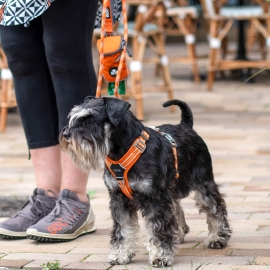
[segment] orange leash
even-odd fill
[[[102,74],[104,66],[104,40],[106,33],[106,15],[108,3],[109,0],[103,0],[102,18],[101,27],[101,33],[100,52],[99,59],[100,65],[98,79],[96,94],[96,98],[97,96],[99,98],[101,94],[102,80]]]
[[[99,58],[100,66],[99,70],[97,88],[96,93],[96,97],[100,98],[103,77],[104,67],[104,51],[105,43],[104,41],[106,36],[110,36],[113,35],[113,7],[110,6],[110,0],[103,0],[102,18],[101,25],[101,34],[99,46],[99,51],[100,55]],[[126,47],[127,46],[128,34],[127,14],[126,5],[126,0],[122,0],[122,13],[124,25],[124,39],[125,45],[124,45],[122,50],[118,68],[116,77],[115,81],[114,92],[114,96],[118,98],[119,98],[118,90],[120,81],[121,74],[123,69],[123,65],[125,61]]]

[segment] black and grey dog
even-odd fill
[[[217,185],[214,181],[211,158],[206,145],[200,136],[192,129],[193,123],[193,116],[191,110],[187,104],[179,100],[168,101],[162,106],[167,107],[173,105],[179,106],[182,111],[182,119],[180,124],[176,125],[166,124],[158,127],[160,131],[171,135],[177,143],[177,152],[179,177],[175,179],[176,171],[171,142],[159,133],[151,128],[144,126],[129,110],[130,104],[121,100],[113,98],[103,98],[87,97],[83,104],[74,107],[70,113],[69,125],[63,129],[60,135],[61,148],[70,155],[76,164],[85,171],[94,170],[104,166],[104,162],[107,156],[113,160],[119,160],[128,150],[136,138],[145,130],[151,136],[146,143],[146,149],[128,174],[129,184],[134,196],[133,201],[126,197],[121,191],[116,181],[105,165],[104,178],[110,197],[110,209],[114,224],[111,239],[111,253],[108,260],[112,264],[126,264],[130,262],[136,251],[136,235],[139,229],[137,211],[141,211],[146,222],[147,234],[147,248],[149,252],[150,262],[153,266],[170,266],[173,262],[173,255],[176,248],[183,240],[185,235],[190,230],[185,221],[183,210],[180,205],[180,200],[188,196],[191,191],[195,191],[196,204],[200,212],[206,213],[209,232],[206,242],[209,248],[217,249],[225,247],[231,235],[232,231],[228,223],[226,205]]]

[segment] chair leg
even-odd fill
[[[199,82],[201,81],[198,68],[197,62],[197,58],[195,48],[195,37],[193,43],[187,43],[187,40],[186,43],[188,51],[188,57],[193,60],[193,65],[192,63],[194,78],[195,82]],[[190,35],[194,35],[195,31],[195,20],[193,20],[189,15],[184,19],[184,23],[189,34]]]
[[[213,71],[209,71],[208,73],[207,84],[207,88],[209,91],[213,89],[212,88],[215,76],[215,72]]]
[[[195,42],[195,34],[194,36],[195,30],[195,22],[188,14],[187,17],[183,19],[179,17],[175,18],[174,19],[175,22],[180,31],[184,34],[187,48],[187,52],[188,60],[189,58],[192,62],[192,66],[194,78],[195,82],[199,82],[201,81],[198,68],[197,62],[197,58],[194,41]],[[188,36],[193,36],[194,38],[193,37],[194,40],[190,41],[188,40]]]
[[[155,44],[159,53],[160,60],[161,66],[163,72],[163,76],[164,84],[165,85],[167,89],[169,101],[170,100],[174,99],[173,89],[172,88],[171,77],[168,64],[168,58],[166,54],[165,49],[164,37],[162,33],[158,33],[158,34],[153,36],[153,38],[155,42]],[[174,112],[176,110],[174,106],[171,106],[171,111]]]
[[[208,90],[212,90],[212,86],[214,81],[215,75],[215,71],[217,71],[218,61],[220,48],[217,48],[220,46],[216,46],[216,47],[212,44],[210,39],[210,47],[209,62],[208,71],[207,88]],[[217,36],[218,22],[213,20],[214,21],[210,21],[210,38],[217,39]]]
[[[144,118],[143,104],[142,89],[142,60],[144,55],[146,44],[146,42],[144,38],[140,37],[135,37],[132,39],[133,51],[133,59],[130,64],[131,84],[131,97],[135,99],[136,105],[136,115],[138,119],[143,120]]]
[[[195,59],[197,59],[195,51],[195,45],[194,43],[192,44],[186,44],[188,49],[188,57],[193,60],[192,68],[193,70],[194,78],[195,82],[199,82],[201,81],[198,68],[197,64],[197,60]]]

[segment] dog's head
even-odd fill
[[[109,141],[112,128],[117,126],[130,107],[130,104],[121,100],[114,98],[97,98],[88,96],[81,105],[75,106],[71,111],[69,115],[69,125],[63,128],[63,129],[59,136],[60,145],[62,150],[68,153],[77,166],[78,166],[84,171],[88,171],[93,168],[95,170],[104,167],[104,161],[110,150],[110,146]]]

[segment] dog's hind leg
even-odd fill
[[[178,224],[178,229],[179,243],[182,243],[184,240],[185,235],[189,232],[189,226],[186,224],[185,217],[183,210],[180,203],[182,202],[179,200],[178,199],[175,203],[175,208],[176,216]]]
[[[139,229],[137,212],[134,208],[124,207],[122,201],[117,199],[115,199],[110,201],[110,208],[113,220],[113,230],[111,236],[111,253],[109,256],[109,263],[112,265],[119,264],[124,265],[130,263],[131,259],[135,256],[136,248],[137,233]]]
[[[173,261],[173,257],[174,251],[176,247],[179,243],[178,236],[178,227],[177,220],[175,216],[175,212],[173,204],[169,204],[162,202],[158,201],[154,201],[149,205],[145,205],[147,212],[143,210],[143,215],[146,221],[147,237],[146,246],[149,252],[149,261],[152,266],[157,267],[168,267],[172,265]]]
[[[209,248],[216,249],[224,248],[226,245],[232,233],[232,231],[227,220],[227,214],[226,205],[224,200],[218,189],[217,184],[213,181],[209,182],[206,182],[203,186],[199,186],[195,193],[196,206],[198,206],[200,213],[202,212],[206,213],[209,232],[208,237],[205,242]]]

